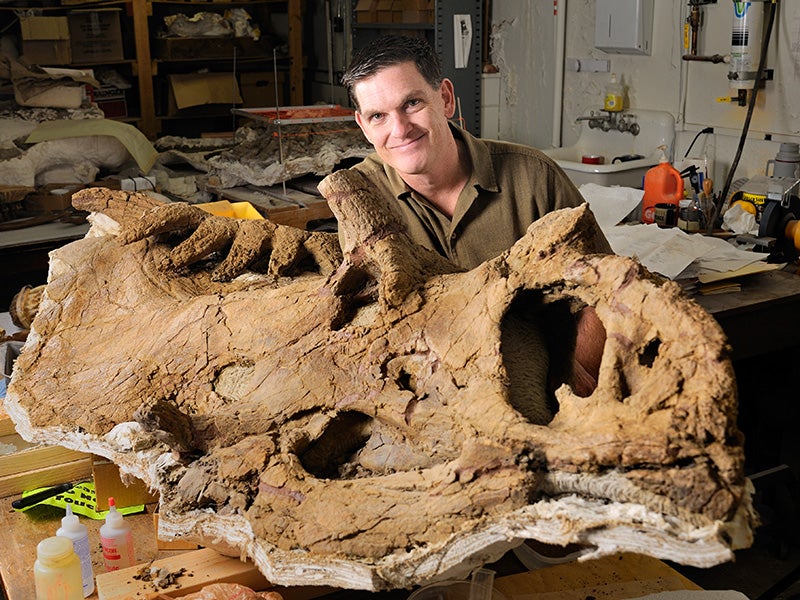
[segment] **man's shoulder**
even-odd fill
[[[479,138],[467,133],[464,138],[468,145],[472,147],[472,154],[480,158],[482,153],[496,163],[504,164],[510,161],[524,163],[538,163],[549,166],[555,164],[552,159],[539,149],[523,144],[514,142],[484,138]]]
[[[542,150],[524,144],[499,140],[481,139],[481,142],[485,144],[490,154],[494,156],[517,156],[524,160],[530,159],[550,164],[553,162],[551,158],[545,154]]]

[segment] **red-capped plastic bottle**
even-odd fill
[[[130,525],[124,521],[122,514],[117,511],[114,497],[108,498],[109,509],[104,523],[100,529],[100,538],[104,562],[107,571],[113,571],[136,564],[133,540]]]
[[[645,173],[644,182],[644,195],[642,201],[642,223],[651,223],[655,222],[655,205],[660,204],[673,204],[677,213],[679,203],[684,193],[684,185],[679,171],[670,164],[665,153],[665,147],[660,147],[662,154],[660,164],[650,169]]]

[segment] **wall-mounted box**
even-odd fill
[[[654,0],[596,0],[595,7],[595,47],[609,53],[650,55],[652,50],[652,40],[654,5]]]

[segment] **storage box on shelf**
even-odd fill
[[[126,90],[117,88],[112,86],[103,86],[100,88],[92,91],[92,99],[103,112],[106,118],[124,118],[128,116],[128,106]]]
[[[108,8],[85,10],[74,10],[69,12],[68,16],[70,43],[73,64],[84,64],[120,61],[124,60],[120,20],[121,8],[109,7]]]
[[[69,24],[66,16],[21,16],[19,20],[20,25],[23,56],[29,63],[49,65],[69,65],[72,59],[70,43]]]
[[[302,45],[300,39],[302,28],[302,3],[297,0],[278,2],[273,0],[233,1],[222,4],[210,2],[157,0],[152,3],[153,10],[148,23],[154,69],[153,81],[156,127],[161,134],[184,135],[199,135],[209,132],[229,130],[232,125],[230,109],[234,107],[302,103]],[[235,8],[245,8],[254,28],[260,30],[260,37],[248,34],[235,37],[178,37],[170,26],[180,17],[192,17],[202,12],[213,12],[222,15]],[[283,49],[283,32],[271,31],[275,23],[287,23],[283,18],[284,12],[288,21],[288,54]],[[186,87],[191,86],[196,90],[187,96]],[[274,48],[280,48],[282,52],[274,53]],[[274,70],[278,78],[276,87]]]

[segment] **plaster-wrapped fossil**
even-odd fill
[[[94,189],[79,192],[74,203],[96,213],[90,235],[52,254],[49,282],[26,345],[16,364],[5,405],[23,436],[101,454],[161,492],[160,536],[187,536],[251,557],[269,580],[279,584],[321,584],[368,589],[403,587],[466,573],[528,537],[555,544],[580,543],[594,548],[594,557],[624,549],[701,567],[732,559],[732,549],[750,545],[755,518],[743,469],[743,441],[736,427],[735,385],[725,337],[711,317],[673,284],[652,277],[632,259],[599,253],[606,245],[587,206],[545,215],[508,252],[466,273],[408,240],[387,200],[373,196],[358,174],[339,170],[320,186],[338,217],[345,241],[342,263],[325,235],[201,216],[193,207],[159,208],[143,195]],[[565,384],[557,389],[555,408],[544,398],[539,340],[518,335],[527,320],[556,321],[585,305],[593,305],[607,332],[597,390],[580,398]],[[200,233],[176,248],[173,230],[188,226]],[[207,253],[223,250],[235,240],[224,262]],[[267,274],[259,272],[259,257],[269,257]],[[551,348],[551,366],[566,360]],[[531,387],[518,385],[533,372]]]

